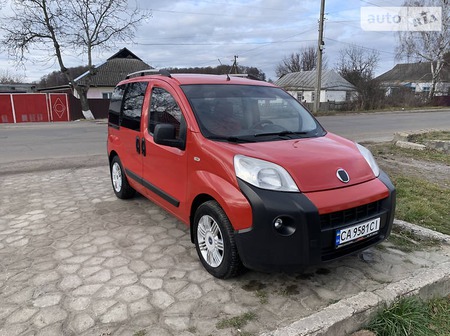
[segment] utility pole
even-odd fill
[[[324,18],[325,0],[321,0],[320,16],[319,23],[319,30],[318,47],[317,54],[318,56],[316,72],[316,83],[314,105],[314,112],[316,113],[319,111],[320,103],[321,84],[322,66],[322,57],[324,45],[323,38],[324,22]]]
[[[236,54],[234,57],[234,61],[232,67],[230,71],[231,74],[233,70],[234,68],[234,73],[237,74],[238,74],[237,60],[238,56]]]

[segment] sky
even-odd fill
[[[267,79],[276,80],[275,70],[277,65],[287,56],[294,52],[299,52],[301,48],[317,45],[320,8],[320,0],[295,1],[291,0],[129,0],[130,6],[137,6],[150,11],[152,15],[137,28],[135,40],[125,43],[116,43],[109,51],[94,52],[94,64],[100,64],[123,47],[127,48],[147,63],[155,68],[178,67],[214,67],[220,64],[232,64],[235,55],[240,65],[260,68],[265,73]],[[340,50],[354,45],[379,52],[380,62],[375,72],[376,76],[389,70],[399,61],[394,58],[397,41],[396,33],[391,31],[366,31],[361,28],[361,7],[384,7],[401,6],[404,0],[344,0],[325,0],[324,52],[327,68],[335,68]],[[0,74],[6,71],[11,75],[21,76],[25,82],[38,81],[41,77],[58,69],[56,62],[27,62],[24,67],[17,68],[13,60],[4,52],[0,52]],[[67,67],[83,65],[87,63],[85,57],[71,54],[64,54]],[[10,0],[6,0],[6,4],[1,10],[1,15],[10,13]],[[33,51],[37,56],[40,51]]]

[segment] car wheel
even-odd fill
[[[240,259],[238,253],[234,238],[233,229],[229,220],[224,211],[216,201],[209,201],[204,203],[197,209],[194,219],[194,241],[198,255],[204,267],[209,273],[218,278],[224,279],[236,276],[242,271],[243,267]]]
[[[126,176],[123,170],[122,165],[118,156],[116,156],[112,159],[110,169],[111,175],[111,179],[114,192],[117,197],[121,199],[128,199],[134,197],[135,191],[129,184]]]

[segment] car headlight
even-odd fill
[[[285,169],[278,165],[267,161],[249,157],[242,155],[236,155],[234,158],[234,164],[236,176],[241,179],[257,187],[270,190],[294,192],[299,192],[299,189],[289,174]]]
[[[380,173],[380,170],[372,154],[368,149],[361,145],[356,143],[358,149],[365,159],[371,168],[375,176],[378,177]]]

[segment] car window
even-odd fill
[[[119,119],[123,96],[125,91],[126,85],[120,85],[115,88],[111,96],[110,101],[108,117],[108,121],[109,125],[115,127],[119,127]]]
[[[311,137],[324,135],[324,131],[312,115],[296,100],[282,89],[268,86],[206,84],[202,85],[183,85],[182,87],[191,105],[203,135],[211,138],[220,137],[226,138],[245,137],[250,141],[260,141],[279,140],[278,136],[293,138],[298,137]]]
[[[156,125],[162,123],[167,124],[171,124],[175,126],[176,134],[176,139],[184,139],[186,126],[185,119],[178,104],[173,96],[166,90],[161,88],[156,87],[152,89],[149,118],[149,132],[153,134]]]
[[[123,99],[122,111],[121,116],[121,126],[132,129],[138,131],[140,130],[140,124],[142,111],[142,107],[146,91],[148,84],[147,82],[134,82],[129,84],[128,83]]]

